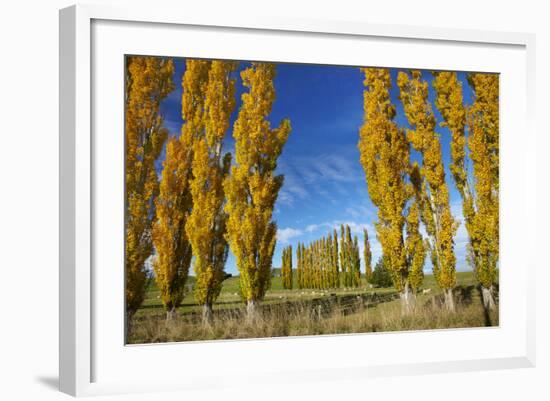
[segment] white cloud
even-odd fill
[[[361,205],[357,206],[347,207],[344,212],[351,217],[356,218],[363,218],[367,217],[370,219],[374,219],[376,218],[376,214],[375,210],[364,205]]]
[[[358,235],[363,233],[363,230],[366,229],[370,232],[372,233],[373,231],[372,227],[368,224],[357,223],[353,222],[345,222],[341,223],[350,227],[350,231],[354,234]]]
[[[324,226],[322,225],[327,223],[322,223],[324,224],[312,224],[308,225],[305,229],[306,232],[311,233],[316,231],[322,227]]]
[[[337,182],[354,182],[360,174],[360,170],[356,161],[342,155],[332,153],[311,157],[304,157],[296,160],[296,165],[304,168],[298,168],[306,182],[313,183],[321,180],[324,182],[328,181]]]
[[[367,229],[371,237],[374,232],[373,228],[370,224],[364,223],[359,223],[352,221],[335,220],[330,222],[325,222],[318,224],[310,224],[303,230],[308,233],[312,233],[317,231],[321,229],[327,229],[331,230],[335,229],[340,230],[341,225],[345,225],[349,226],[352,234],[358,235],[363,233],[363,229]]]
[[[295,200],[294,196],[289,192],[283,189],[279,192],[277,199],[277,204],[288,205],[286,206],[291,206],[293,205]]]
[[[277,231],[277,240],[282,243],[289,243],[289,241],[293,238],[300,236],[303,234],[302,230],[292,228],[288,227],[289,228],[279,229]]]
[[[279,163],[278,171],[286,177],[279,195],[279,203],[291,206],[297,201],[304,200],[316,195],[326,198],[334,204],[339,204],[336,196],[349,196],[347,184],[365,179],[358,162],[348,155],[335,154],[334,153],[312,156],[297,156]]]
[[[309,198],[309,193],[304,184],[303,180],[299,174],[296,174],[294,166],[289,165],[282,161],[279,166],[281,172],[284,176],[284,182],[278,196],[278,202],[288,206],[292,206],[296,200],[303,200]]]

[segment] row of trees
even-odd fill
[[[194,295],[198,303],[203,306],[203,321],[208,324],[212,318],[212,305],[219,295],[224,277],[224,268],[230,247],[236,257],[242,294],[250,317],[254,317],[257,303],[262,300],[270,284],[271,262],[276,240],[276,226],[272,219],[272,210],[284,177],[274,175],[277,160],[290,132],[290,122],[286,119],[274,130],[267,119],[275,97],[274,84],[275,66],[268,63],[253,63],[240,74],[243,86],[249,90],[242,95],[242,103],[233,127],[233,137],[235,141],[235,164],[230,153],[223,153],[224,138],[230,127],[230,118],[236,104],[235,91],[237,63],[229,61],[187,60],[182,83],[182,117],[184,121],[179,136],[168,139],[159,111],[161,102],[173,89],[173,60],[153,57],[128,57],[126,73],[126,249],[126,309],[129,320],[143,301],[147,275],[144,262],[156,251],[153,266],[157,283],[168,318],[172,318],[184,295],[184,289],[192,259],[196,280]],[[167,150],[159,183],[154,165],[165,145]]]
[[[335,229],[334,236],[330,234],[307,245],[299,242],[297,250],[297,266],[296,275],[298,288],[313,288],[317,289],[334,288],[339,286],[338,240]]]
[[[437,283],[444,292],[446,308],[454,311],[453,288],[456,283],[454,236],[459,225],[451,213],[448,188],[445,177],[440,138],[436,132],[436,121],[429,97],[429,86],[419,71],[399,72],[397,78],[399,95],[410,129],[400,128],[395,121],[396,111],[389,95],[392,83],[389,69],[364,68],[364,123],[360,130],[359,149],[361,163],[365,172],[369,195],[378,210],[377,236],[382,248],[384,262],[391,274],[394,286],[401,294],[404,308],[407,312],[414,305],[414,295],[422,280],[425,257],[429,254]],[[433,84],[436,95],[435,103],[451,133],[451,171],[457,188],[463,199],[463,214],[469,238],[469,257],[482,288],[485,306],[494,308],[493,287],[496,278],[498,255],[498,131],[498,75],[473,73],[467,78],[476,99],[470,107],[464,106],[461,83],[455,72],[435,72]],[[420,163],[412,162],[410,155],[411,146],[420,154]],[[473,165],[473,184],[469,181],[468,156]],[[426,231],[426,238],[420,233],[419,226],[422,221]]]
[[[253,63],[240,73],[245,90],[232,132],[235,143],[235,156],[223,152],[224,139],[230,130],[230,117],[236,106],[235,92],[237,63],[229,61],[188,60],[182,82],[182,114],[184,122],[179,136],[169,138],[159,111],[161,102],[173,89],[174,64],[170,59],[151,57],[128,57],[126,72],[125,122],[126,150],[125,292],[128,322],[143,301],[147,277],[145,262],[156,251],[153,266],[162,301],[170,319],[181,302],[192,259],[196,278],[194,293],[197,302],[203,306],[203,321],[211,322],[213,304],[220,292],[229,248],[235,254],[240,275],[240,286],[250,319],[255,317],[257,307],[270,285],[272,258],[276,240],[276,225],[272,218],[273,208],[284,177],[274,174],[279,156],[291,130],[289,120],[283,120],[277,128],[271,128],[268,118],[275,98],[275,66],[269,63]],[[419,71],[401,71],[397,78],[400,99],[410,128],[399,127],[395,120],[396,110],[390,99],[391,78],[389,69],[364,68],[364,123],[360,130],[358,146],[370,196],[378,211],[378,220],[375,226],[386,266],[407,310],[413,305],[415,291],[422,283],[425,258],[430,257],[437,282],[444,292],[447,309],[454,310],[452,290],[456,284],[454,238],[459,223],[452,215],[435,115],[429,97],[429,85]],[[463,216],[469,239],[469,260],[482,287],[485,307],[494,308],[493,289],[497,274],[499,231],[499,144],[498,75],[473,73],[467,77],[475,98],[471,106],[464,105],[461,82],[454,72],[434,72],[435,104],[451,134],[451,174],[462,199]],[[359,285],[360,259],[357,237],[352,238],[349,227],[342,227],[339,240],[336,231],[309,245],[299,244],[297,250],[297,283],[300,288],[324,288]],[[292,286],[292,248],[285,250],[283,267],[286,289]],[[367,278],[372,274],[369,238],[365,230],[364,258]],[[166,152],[160,179],[154,165],[164,148]],[[411,147],[421,156],[419,162],[411,162]],[[420,232],[420,223],[425,227],[425,236]]]
[[[494,284],[497,278],[497,267],[499,256],[499,77],[495,74],[472,73],[468,75],[468,82],[476,98],[470,107],[464,107],[461,82],[457,78],[456,73],[446,72],[435,73],[434,87],[436,91],[436,105],[444,119],[444,125],[451,131],[451,171],[457,189],[461,195],[464,219],[469,238],[469,262],[473,267],[477,278],[482,287],[483,299],[486,307],[494,309]],[[468,175],[468,158],[471,162],[473,173],[473,184]]]
[[[297,264],[296,273],[296,284],[298,288],[309,288],[322,289],[343,287],[359,287],[361,282],[360,255],[357,235],[352,237],[349,225],[340,225],[340,240],[336,229],[331,233],[307,245],[299,242],[296,253]],[[292,248],[288,247],[283,250],[282,276],[284,287],[288,289],[292,288]],[[364,260],[368,279],[372,271],[371,266],[371,253],[367,230],[364,229]]]

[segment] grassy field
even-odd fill
[[[363,276],[361,287],[344,289],[344,288],[325,290],[304,289],[300,290],[295,288],[291,290],[284,290],[281,277],[272,277],[271,289],[267,291],[263,304],[276,302],[311,299],[336,293],[337,295],[346,294],[355,294],[368,292],[385,293],[395,291],[391,288],[370,288]],[[240,295],[239,284],[239,276],[225,279],[219,298],[214,306],[214,310],[238,307],[243,307]],[[149,309],[162,308],[162,303],[160,299],[160,293],[153,279],[147,289],[146,297],[140,312],[145,312]],[[181,314],[200,311],[200,307],[195,301],[192,291],[188,291],[177,313]],[[427,276],[426,285],[424,288],[436,287],[435,282],[431,276]],[[194,277],[190,277],[187,283],[192,285],[194,281]]]
[[[244,318],[244,306],[239,294],[239,277],[232,277],[225,280],[220,296],[214,307],[214,325],[205,328],[200,322],[200,307],[196,304],[192,292],[187,293],[174,321],[166,322],[158,290],[153,282],[149,285],[143,307],[136,313],[128,339],[128,343],[140,343],[286,336],[348,333],[492,326],[498,325],[498,309],[489,313],[483,307],[478,289],[472,272],[458,272],[455,296],[457,307],[456,313],[449,313],[442,306],[442,295],[431,275],[426,275],[422,288],[418,294],[414,313],[404,316],[401,312],[401,305],[394,288],[373,288],[364,280],[359,288],[322,290],[302,289],[284,290],[280,277],[273,277],[271,287],[262,303],[262,319],[252,325],[247,324]],[[194,278],[189,279],[191,286]]]

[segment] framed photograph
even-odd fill
[[[535,141],[533,129],[534,37],[527,34],[441,29],[348,22],[193,15],[177,10],[75,6],[60,11],[60,389],[72,395],[199,389],[237,385],[242,374],[257,383],[367,377],[535,366],[532,229],[535,219]]]

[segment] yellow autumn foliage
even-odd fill
[[[360,153],[360,161],[364,170],[370,198],[377,209],[378,220],[375,225],[378,240],[381,244],[384,260],[391,275],[394,286],[401,294],[404,310],[408,313],[414,301],[413,293],[421,284],[423,276],[422,270],[425,255],[424,242],[419,231],[419,209],[418,200],[415,196],[414,186],[409,181],[413,168],[410,164],[410,154],[409,143],[404,131],[400,129],[394,120],[396,113],[395,107],[391,104],[390,91],[392,84],[389,69],[377,68],[362,68],[365,75],[364,106],[364,123],[361,128],[358,146]]]
[[[231,173],[224,181],[223,185],[227,200],[225,210],[228,214],[226,237],[235,256],[240,275],[240,285],[242,296],[246,302],[250,317],[254,316],[257,303],[262,300],[270,285],[272,258],[275,245],[277,228],[272,216],[274,205],[283,182],[283,176],[274,174],[278,158],[291,131],[290,120],[283,120],[277,128],[272,129],[267,119],[275,99],[275,90],[273,82],[275,75],[275,65],[268,63],[253,63],[250,67],[241,72],[243,84],[249,90],[242,95],[242,102],[233,131],[235,146],[236,163],[231,169]]]
[[[292,289],[293,284],[292,259],[292,246],[288,246],[283,249],[282,256],[282,261],[281,274],[283,286],[286,289]]]
[[[473,166],[474,186],[476,197],[476,213],[471,223],[472,239],[472,256],[474,260],[476,275],[480,283],[486,288],[492,290],[492,286],[496,279],[499,254],[499,76],[495,74],[486,74],[477,73],[469,75],[468,80],[475,95],[475,99],[467,114],[467,118],[469,130],[468,145]]]
[[[143,302],[148,273],[145,268],[145,261],[153,254],[152,229],[155,216],[154,207],[154,200],[159,190],[155,163],[161,152],[167,137],[167,131],[162,128],[162,118],[159,113],[160,102],[173,90],[172,78],[174,67],[170,59],[151,57],[131,56],[126,59],[125,106],[125,202],[126,206],[125,225],[125,295],[127,315],[131,316]]]
[[[412,290],[416,293],[423,281],[424,275],[423,270],[426,254],[426,250],[422,236],[419,230],[420,219],[420,215],[418,203],[416,201],[411,204],[406,217],[406,240],[405,244],[407,257],[407,263],[409,266],[409,272],[408,279]]]
[[[391,77],[388,69],[378,68],[364,68],[365,79],[364,84],[366,88],[364,92],[364,123],[360,130],[360,137],[358,145],[360,153],[360,160],[364,170],[368,186],[368,192],[371,199],[378,210],[378,221],[376,225],[377,236],[391,273],[395,288],[400,292],[409,290],[408,278],[409,268],[407,263],[403,235],[405,220],[403,213],[409,196],[406,180],[406,176],[409,165],[409,147],[404,133],[393,120],[396,113],[390,99]]]
[[[184,229],[192,203],[189,191],[190,163],[189,153],[178,138],[171,138],[166,145],[166,155],[163,165],[159,194],[155,202],[156,206],[157,219],[153,228],[153,239],[156,251],[156,256],[153,263],[155,274],[155,279],[160,292],[161,300],[167,313],[167,318],[172,318],[176,308],[180,306],[184,296],[184,286],[186,282],[192,256],[191,247]]]
[[[201,60],[194,60],[189,59],[186,63],[186,68],[182,83],[182,116],[184,120],[179,138],[172,138],[167,145],[160,186],[160,191],[157,201],[157,222],[154,228],[153,235],[157,256],[154,262],[155,278],[161,294],[161,299],[166,310],[170,315],[181,304],[192,258],[192,250],[191,243],[186,231],[186,226],[193,207],[193,200],[191,191],[192,168],[194,153],[194,144],[203,128],[204,93],[208,79],[208,70],[209,62]]]
[[[372,273],[372,255],[369,238],[368,232],[366,228],[363,230],[364,240],[364,245],[363,254],[365,266],[365,274],[367,281],[371,279]]]
[[[436,120],[429,99],[428,83],[422,79],[422,73],[418,70],[413,70],[409,72],[399,71],[397,81],[400,92],[399,97],[403,104],[405,115],[409,123],[414,129],[407,129],[407,137],[415,150],[419,152],[422,157],[422,165],[420,169],[420,183],[415,184],[422,190],[417,189],[416,194],[419,199],[418,203],[422,208],[422,218],[428,235],[434,275],[439,286],[447,293],[446,301],[448,310],[454,310],[452,290],[456,283],[456,257],[454,251],[454,242],[453,238],[456,232],[457,226],[451,213],[448,188],[446,182],[439,135],[435,132]]]
[[[493,287],[497,277],[497,270],[499,242],[499,88],[498,74],[471,73],[467,78],[474,94],[474,103],[468,108],[463,104],[462,86],[455,72],[436,72],[434,82],[436,93],[436,106],[442,114],[444,121],[443,125],[448,127],[451,133],[451,170],[457,189],[461,195],[464,219],[469,238],[469,258],[478,280],[482,286],[485,305],[494,308]],[[467,155],[471,158],[473,170],[473,186],[468,182]]]
[[[236,66],[236,62],[188,60],[188,67],[196,63],[200,63],[201,73],[195,77],[199,79],[207,77],[207,82],[201,82],[200,89],[204,91],[199,104],[196,98],[185,98],[184,108],[188,110],[188,115],[194,122],[192,135],[194,139],[193,144],[192,177],[190,185],[193,207],[185,228],[193,249],[194,261],[193,268],[196,278],[194,293],[197,303],[204,306],[203,315],[205,322],[210,321],[212,314],[212,305],[219,295],[224,277],[224,268],[228,254],[228,246],[225,235],[227,216],[223,209],[224,201],[223,181],[229,172],[231,161],[231,153],[222,155],[223,140],[230,124],[230,117],[235,105],[235,79],[230,77]],[[187,83],[191,86],[191,75]]]

